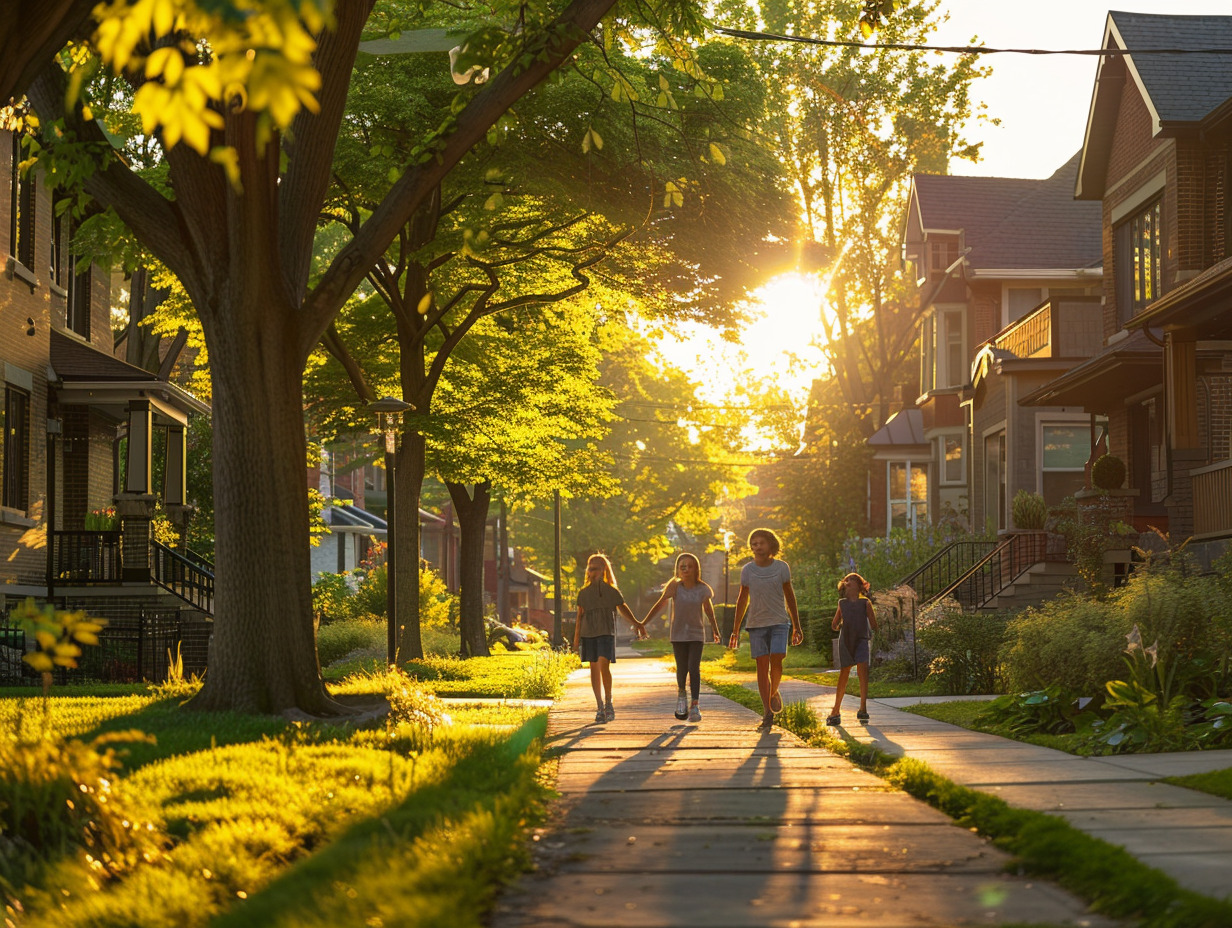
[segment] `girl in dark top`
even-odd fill
[[[592,686],[597,704],[595,722],[600,723],[614,720],[615,716],[612,700],[612,677],[610,665],[615,659],[616,612],[619,612],[633,624],[636,635],[640,638],[644,636],[644,630],[617,588],[611,565],[606,556],[597,553],[588,559],[585,582],[577,597],[577,616],[573,647],[578,650],[582,661],[589,663]]]
[[[845,576],[838,584],[841,597],[832,622],[832,629],[840,632],[839,643],[840,670],[834,707],[826,721],[826,725],[838,725],[841,721],[840,709],[852,665],[856,666],[860,691],[860,707],[857,713],[857,720],[864,722],[868,720],[867,701],[869,658],[869,643],[873,632],[878,628],[873,607],[868,595],[870,587],[861,575],[853,572]]]

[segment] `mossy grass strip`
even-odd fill
[[[1222,928],[1232,924],[1232,903],[1209,898],[1181,887],[1174,879],[1139,861],[1123,849],[1081,832],[1057,816],[1012,807],[1000,799],[954,783],[918,760],[897,757],[851,738],[841,737],[820,725],[815,713],[802,703],[786,705],[778,723],[809,743],[830,750],[944,812],[962,826],[977,830],[1014,858],[1010,866],[1025,874],[1051,879],[1086,901],[1092,909],[1114,918],[1136,919],[1141,928]],[[761,708],[759,695],[725,675],[703,673],[705,681],[721,695],[758,712]]]

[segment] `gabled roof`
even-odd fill
[[[1103,56],[1099,63],[1089,111],[1076,194],[1085,199],[1101,199],[1106,179],[1108,156],[1123,89],[1132,85],[1140,93],[1152,119],[1152,137],[1180,128],[1199,125],[1224,113],[1232,93],[1232,55],[1221,53],[1134,54],[1134,50],[1232,48],[1232,16],[1150,14],[1109,11],[1102,48],[1127,50],[1124,56]]]
[[[1074,201],[1073,192],[1080,155],[1076,154],[1048,179],[1034,179],[917,174],[913,178],[913,198],[924,233],[964,233],[964,246],[971,248],[966,261],[972,270],[1031,269],[1068,270],[1096,268],[1102,264],[1101,224],[1102,217],[1100,204]]]

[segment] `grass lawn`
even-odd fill
[[[1089,750],[1079,750],[1081,738],[1078,734],[1062,734],[1058,735],[1037,733],[1024,734],[1012,732],[1003,726],[979,721],[979,717],[987,708],[989,702],[970,700],[916,705],[903,707],[905,711],[931,718],[971,730],[983,732],[1067,752],[1073,754],[1090,754]]]
[[[23,905],[22,926],[252,926],[483,925],[494,890],[523,869],[527,831],[540,818],[545,797],[537,772],[547,710],[517,704],[443,705],[427,689],[496,697],[555,688],[577,661],[572,657],[516,653],[471,661],[425,661],[425,687],[391,675],[361,675],[332,687],[339,699],[394,706],[391,715],[366,727],[337,723],[292,723],[276,717],[192,713],[179,707],[185,693],[143,687],[91,696],[82,688],[44,700],[28,691],[0,698],[0,892]]]
[[[1184,787],[1201,791],[1227,799],[1232,799],[1232,769],[1176,777],[1165,778],[1165,782]]]

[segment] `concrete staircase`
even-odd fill
[[[997,611],[1016,612],[1041,605],[1066,591],[1085,592],[1089,587],[1070,562],[1043,561],[1035,564],[985,605],[981,611]],[[1118,585],[1127,574],[1132,552],[1118,550],[1105,553],[1104,582],[1110,586]]]

